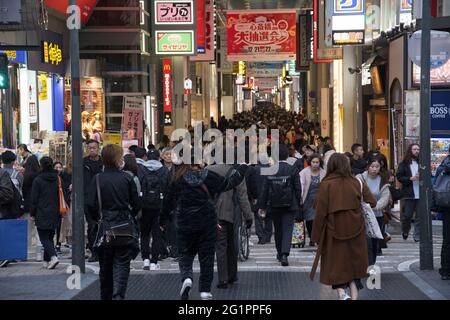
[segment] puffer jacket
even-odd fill
[[[35,217],[36,227],[43,230],[56,230],[60,222],[59,205],[59,192],[57,179],[58,175],[57,171],[53,170],[49,171],[45,171],[38,175],[36,179],[33,182],[31,195],[30,216]]]
[[[437,177],[443,173],[446,174],[450,174],[450,155],[446,157],[437,169],[436,172],[436,177]]]
[[[217,217],[214,204],[211,199],[216,197],[219,193],[227,191],[236,187],[243,181],[247,167],[246,165],[239,165],[227,177],[223,177],[216,173],[205,169],[197,171],[189,171],[181,178],[172,182],[169,187],[167,195],[164,198],[160,221],[160,226],[165,226],[168,220],[170,212],[176,209],[177,221],[179,230],[192,231],[197,231],[202,230],[206,227],[212,227],[216,225],[217,221]]]

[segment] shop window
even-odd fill
[[[139,11],[94,11],[89,21],[88,26],[92,27],[99,26],[140,26],[140,16]]]
[[[121,131],[122,123],[122,117],[120,116],[107,116],[107,123],[106,127],[107,131],[114,132],[119,132]]]
[[[120,114],[122,113],[123,103],[123,96],[108,96],[110,97],[106,97],[106,113],[109,114]]]
[[[138,0],[99,0],[96,6],[99,7],[129,7],[138,6]]]
[[[141,92],[142,86],[139,80],[139,76],[127,76],[129,77],[124,77],[110,78],[106,79],[106,91],[109,92]]]

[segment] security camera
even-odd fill
[[[361,72],[361,68],[359,67],[353,68],[349,67],[348,70],[350,74],[360,74]]]

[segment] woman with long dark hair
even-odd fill
[[[312,241],[319,244],[311,275],[313,279],[320,258],[321,262],[320,275],[320,283],[327,285],[331,285],[333,289],[337,289],[339,300],[358,300],[358,290],[362,288],[361,278],[367,277],[368,255],[364,220],[361,207],[362,199],[374,208],[377,202],[366,184],[362,184],[352,175],[349,158],[343,154],[335,153],[330,157],[327,169],[327,174],[321,183],[317,195],[315,205],[316,214],[313,226]],[[347,287],[351,292],[351,298],[347,292]]]
[[[308,232],[310,239],[310,246],[314,246],[314,243],[311,239],[312,230],[313,222],[315,217],[315,213],[314,204],[321,181],[325,178],[326,172],[323,168],[323,162],[322,157],[318,154],[313,154],[308,160],[308,166],[300,172],[300,178],[302,194],[303,210],[303,218],[306,222],[306,228]]]
[[[33,180],[40,174],[41,170],[37,156],[32,155],[27,158],[27,160],[24,165],[24,181],[23,185],[24,209],[25,212],[29,212],[30,210],[31,195]]]
[[[219,193],[229,190],[239,185],[245,177],[247,165],[238,165],[228,177],[223,177],[213,172],[203,169],[203,165],[195,164],[182,164],[175,173],[168,192],[164,199],[160,224],[164,230],[170,213],[176,207],[177,223],[177,239],[180,257],[179,266],[181,274],[182,288],[180,292],[181,298],[186,301],[189,297],[189,292],[192,286],[193,274],[193,263],[195,256],[199,254],[200,267],[199,292],[202,300],[212,300],[211,285],[213,280],[215,247],[217,235],[217,215],[211,199]]]

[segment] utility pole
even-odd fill
[[[72,265],[77,265],[80,269],[81,273],[85,273],[85,240],[84,232],[85,228],[84,211],[83,169],[83,154],[82,143],[81,120],[80,94],[79,55],[79,31],[77,27],[71,27],[70,32],[71,84],[72,106],[72,121],[71,125],[72,137],[73,180],[72,183],[72,229],[73,235],[72,258]],[[76,0],[69,0],[69,6],[76,6]]]
[[[430,213],[431,185],[431,152],[430,143],[431,138],[430,125],[430,106],[431,102],[430,81],[430,50],[431,0],[422,0],[422,20],[421,43],[421,64],[420,107],[420,145],[421,149],[420,156],[420,197],[418,210],[420,225],[420,270],[433,270],[432,222]]]

